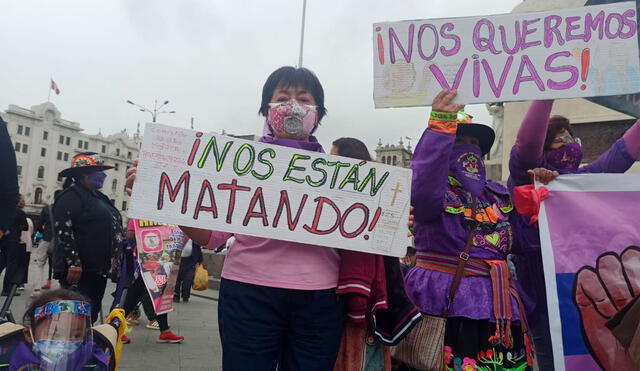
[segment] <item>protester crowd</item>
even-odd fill
[[[553,364],[539,235],[527,216],[517,213],[512,197],[515,188],[537,180],[546,184],[562,173],[623,173],[640,159],[640,123],[636,124],[602,156],[590,164],[580,168],[583,150],[566,117],[550,116],[553,101],[533,102],[518,132],[509,165],[511,175],[507,186],[487,179],[483,159],[492,147],[496,136],[490,125],[471,122],[471,116],[460,114],[464,106],[453,103],[457,91],[442,91],[433,101],[430,115],[413,154],[412,213],[407,228],[415,243],[403,259],[280,240],[181,226],[190,240],[183,249],[173,302],[188,302],[196,264],[202,261],[202,249],[215,250],[233,237],[224,265],[219,293],[218,316],[224,370],[478,370],[529,370],[536,362],[540,370],[553,370]],[[2,295],[9,295],[26,282],[30,256],[37,269],[33,290],[46,292],[34,299],[24,318],[31,331],[22,353],[23,360],[43,357],[51,364],[82,351],[88,354],[65,364],[71,369],[81,364],[105,365],[104,355],[89,346],[86,328],[97,322],[109,279],[118,283],[112,308],[122,305],[131,325],[137,325],[136,308],[142,303],[152,328],[159,328],[158,342],[177,343],[185,339],[170,330],[167,314],[155,315],[138,263],[133,219],[126,229],[121,215],[100,190],[110,167],[95,153],[76,154],[70,166],[59,174],[67,179],[52,205],[44,207],[38,220],[32,221],[23,213],[24,198],[18,194],[15,158],[4,122],[0,124],[0,203],[0,269],[5,270]],[[262,143],[318,152],[326,152],[314,136],[327,112],[323,87],[314,73],[305,68],[283,67],[271,73],[264,85],[258,111],[264,118]],[[80,335],[73,338],[50,339],[46,330],[54,317],[46,311],[50,302],[62,313],[61,303],[80,303],[67,312],[82,319]],[[367,146],[356,138],[336,138],[329,153],[372,162]],[[127,188],[132,191],[137,169],[127,171]],[[52,277],[65,289],[50,295]],[[513,276],[509,260],[515,261],[517,279]],[[88,313],[76,308],[92,308]]]

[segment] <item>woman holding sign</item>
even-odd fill
[[[625,173],[640,157],[640,120],[636,123],[600,157],[588,165],[580,166],[583,156],[583,149],[579,140],[575,135],[567,118],[560,116],[550,116],[554,100],[534,101],[524,118],[517,135],[516,141],[511,151],[509,166],[510,176],[508,183],[510,189],[532,183],[529,173],[533,168],[543,167],[554,170],[562,174],[577,173]],[[539,235],[537,225],[530,226],[526,217],[522,222],[515,224],[518,234],[526,239],[525,243],[532,248],[524,249],[522,254],[517,255],[515,261],[521,286],[532,300],[532,304],[527,309],[532,325],[532,330],[540,367],[545,370],[553,370],[552,348],[549,328],[544,277]]]
[[[336,295],[340,258],[336,250],[327,247],[235,234],[235,241],[225,260],[219,296],[218,318],[223,351],[223,367],[225,371],[242,370],[331,370],[336,359],[341,337],[343,318],[340,300]],[[325,152],[313,135],[325,113],[323,88],[315,74],[306,68],[282,67],[272,73],[264,84],[259,114],[265,116],[264,135],[260,142],[319,152]],[[205,248],[215,249],[227,240],[232,234],[222,232],[182,227],[191,239]],[[136,169],[128,171],[128,187],[132,186]]]
[[[413,172],[412,205],[414,209],[414,235],[417,252],[416,267],[408,272],[406,279],[407,290],[414,303],[427,315],[420,327],[432,321],[442,323],[440,318],[444,317],[444,358],[446,370],[462,369],[523,370],[532,367],[532,355],[523,308],[519,295],[510,279],[506,258],[515,244],[511,223],[513,208],[508,190],[500,184],[487,180],[482,158],[491,148],[495,135],[489,126],[457,121],[457,114],[464,106],[452,103],[456,93],[443,91],[434,100],[428,126],[415,149],[412,165]]]

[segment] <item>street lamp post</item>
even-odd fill
[[[140,111],[150,113],[152,117],[152,122],[156,123],[156,119],[159,114],[167,113],[170,114],[177,113],[174,111],[158,111],[163,107],[165,106],[170,102],[167,100],[159,106],[157,104],[157,98],[154,102],[154,106],[153,110],[147,108],[143,106],[137,104],[129,100],[126,101],[127,103],[135,106],[139,108]]]

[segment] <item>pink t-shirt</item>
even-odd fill
[[[236,234],[234,243],[230,248],[224,264],[222,278],[258,285],[290,289],[311,290],[317,290],[333,288],[337,287],[340,259],[338,252],[332,248]],[[226,242],[232,234],[212,231],[209,244],[205,248],[214,249]]]

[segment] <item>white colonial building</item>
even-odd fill
[[[54,191],[61,189],[64,179],[58,177],[58,173],[69,166],[74,155],[83,152],[95,152],[100,154],[106,164],[115,166],[115,169],[106,171],[107,176],[102,192],[108,196],[116,207],[126,215],[128,197],[125,191],[125,174],[137,157],[141,141],[138,132],[131,138],[125,130],[113,135],[104,136],[100,133],[93,135],[85,134],[79,123],[62,119],[60,112],[53,103],[47,102],[28,109],[14,105],[9,105],[8,109],[0,115],[6,123],[16,152],[20,191],[26,198],[25,213],[39,213],[43,205],[53,202]]]

